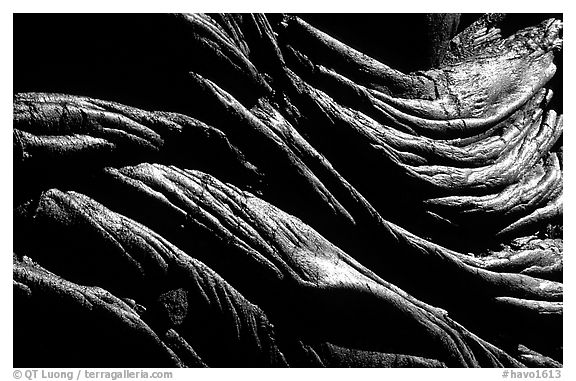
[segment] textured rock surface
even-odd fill
[[[550,19],[503,37],[498,26],[507,23],[504,15],[486,15],[466,26],[457,14],[427,16],[429,48],[421,71],[406,74],[364,54],[295,15],[155,15],[170,28],[158,33],[174,42],[165,49],[186,92],[185,102],[177,105],[169,95],[159,108],[119,103],[114,94],[130,94],[130,89],[109,90],[109,97],[64,94],[46,85],[14,94],[14,366],[229,367],[556,367],[562,364],[562,201],[563,189],[562,110],[554,109],[554,76],[562,43],[562,21]],[[145,58],[146,52],[137,52],[135,60]]]

